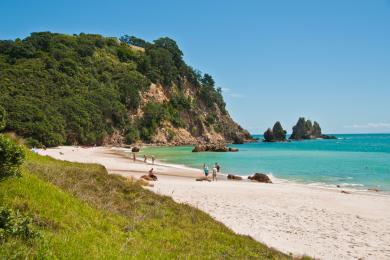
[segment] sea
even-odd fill
[[[194,168],[201,168],[205,162],[210,168],[217,162],[221,167],[222,173],[248,176],[258,172],[265,173],[280,180],[323,186],[352,188],[362,190],[377,189],[381,191],[390,192],[390,134],[338,134],[336,139],[322,139],[286,142],[280,143],[266,143],[261,141],[262,136],[258,134],[259,141],[252,143],[229,146],[239,148],[239,152],[227,152],[223,153],[213,152],[192,153],[192,146],[165,147],[147,147],[142,150],[142,154],[154,155],[158,161],[183,165]]]

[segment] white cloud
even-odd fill
[[[370,128],[368,129],[385,128],[390,128],[390,123],[385,123],[381,122],[383,123],[372,123],[360,124],[356,124],[344,126],[346,128],[351,128],[362,129],[366,128],[364,129]]]
[[[233,92],[230,88],[220,88],[222,89],[222,93],[227,96],[229,96],[233,98],[241,98],[245,97],[244,95],[237,93]]]

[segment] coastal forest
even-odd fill
[[[119,38],[105,37],[94,34],[69,35],[49,32],[37,32],[24,39],[0,40],[0,109],[4,110],[7,121],[5,131],[14,133],[25,138],[30,145],[38,147],[45,146],[49,147],[64,144],[94,145],[111,144],[130,144],[138,142],[156,143],[187,144],[201,142],[241,142],[250,139],[250,135],[230,118],[225,106],[221,89],[217,87],[211,75],[197,71],[185,63],[182,52],[174,40],[164,37],[150,42],[128,35]]]

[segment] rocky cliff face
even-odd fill
[[[216,144],[227,143],[239,143],[252,141],[251,134],[233,121],[227,111],[221,111],[221,109],[217,104],[213,104],[212,107],[208,107],[202,100],[197,97],[199,94],[197,89],[184,79],[180,93],[186,100],[191,100],[192,105],[179,111],[179,117],[181,122],[180,126],[176,126],[168,119],[163,119],[157,128],[151,139],[151,143],[162,145],[179,145],[203,143],[212,143]],[[152,84],[147,92],[142,93],[141,97],[142,101],[137,113],[131,115],[134,120],[142,120],[144,108],[150,103],[156,103],[162,105],[169,104],[172,100],[177,95],[176,90],[172,92],[161,85]]]

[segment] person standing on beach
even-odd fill
[[[220,166],[216,161],[215,166],[215,167],[218,173],[220,172]]]
[[[147,163],[147,157],[148,156],[144,155],[144,163]]]
[[[152,163],[154,166],[155,158],[152,154],[151,160],[152,158]]]
[[[212,179],[213,181],[217,181],[217,169],[215,165],[212,170]]]
[[[133,155],[133,162],[136,162],[136,157],[134,152]]]
[[[206,180],[208,178],[209,170],[208,166],[205,164],[204,164],[203,168]]]

